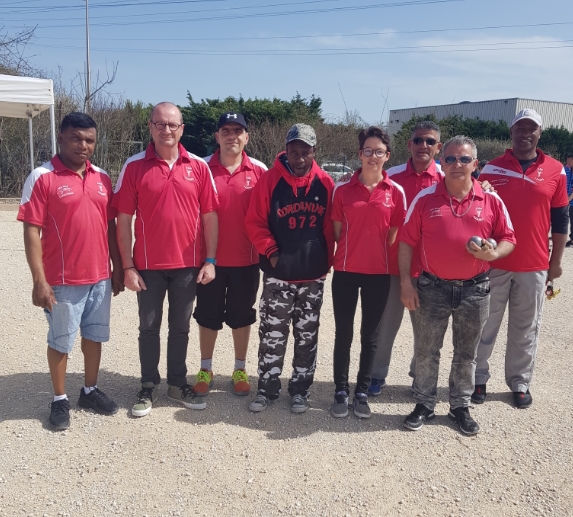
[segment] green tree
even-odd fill
[[[200,156],[204,156],[212,152],[217,147],[214,135],[220,115],[228,111],[237,111],[244,115],[248,124],[255,126],[264,122],[277,123],[289,122],[293,123],[300,122],[311,124],[315,124],[322,121],[321,105],[323,100],[313,95],[307,100],[298,94],[289,101],[278,99],[249,99],[230,97],[222,100],[216,99],[203,99],[199,102],[194,101],[190,93],[188,93],[189,105],[181,108],[185,128],[182,143],[189,151]]]
[[[573,133],[570,132],[562,126],[560,128],[550,127],[542,131],[542,134],[538,145],[543,151],[551,154],[555,158],[563,162],[565,161],[567,154],[573,152]]]

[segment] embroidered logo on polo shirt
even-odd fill
[[[483,221],[482,213],[483,207],[479,206],[477,206],[476,209],[476,215],[474,215],[474,219],[478,221]]]
[[[537,173],[537,177],[534,179],[539,182],[545,181],[543,180],[545,179],[541,177],[542,174],[544,169],[542,168],[538,168]]]
[[[391,208],[391,195],[392,195],[390,191],[386,191],[385,194],[385,199],[382,204],[383,204],[383,206]]]
[[[107,197],[107,193],[105,191],[103,183],[97,181],[98,189],[97,193],[102,196]]]
[[[186,166],[185,169],[186,169],[186,173],[185,180],[190,181],[194,181],[194,177],[190,174],[192,174],[192,167],[188,166]]]
[[[441,208],[439,207],[435,208],[430,209],[429,216],[430,218],[437,217],[442,217],[442,215]]]
[[[68,186],[66,185],[62,185],[57,188],[57,194],[59,198],[62,198],[74,194],[73,190]]]
[[[252,189],[253,187],[252,183],[252,179],[250,176],[246,176],[245,179],[245,183],[244,188],[247,189]]]

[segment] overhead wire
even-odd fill
[[[158,54],[189,55],[220,56],[249,56],[322,55],[327,56],[373,54],[392,54],[411,53],[420,51],[445,53],[450,52],[466,52],[508,50],[533,50],[555,48],[571,48],[573,45],[553,45],[560,43],[573,43],[573,40],[542,41],[536,46],[510,48],[509,45],[532,45],[531,41],[483,43],[472,45],[449,44],[388,47],[368,47],[346,48],[316,49],[239,50],[196,50],[174,49],[142,49],[126,48],[120,49],[112,48],[92,49],[103,52]],[[55,45],[41,45],[44,47],[62,49],[75,49],[75,46]],[[452,51],[450,47],[457,47]]]
[[[179,17],[175,19],[157,19],[131,22],[129,21],[121,21],[92,23],[91,26],[105,27],[110,26],[129,26],[153,24],[176,23],[192,23],[217,20],[258,18],[330,13],[399,7],[451,3],[467,2],[471,0],[402,0],[402,1],[373,4],[359,6],[355,5],[340,7],[321,8],[263,13],[251,13],[203,17],[183,18]],[[65,28],[82,26],[84,24],[58,24],[50,23],[49,28]],[[189,11],[189,13],[197,13],[211,11],[209,10],[201,11]],[[251,8],[259,8],[259,6],[248,6]],[[229,10],[235,8],[224,8]],[[66,21],[60,19],[57,21]]]

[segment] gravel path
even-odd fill
[[[222,331],[214,358],[215,386],[205,411],[189,411],[166,400],[166,384],[161,384],[159,403],[148,416],[137,420],[128,414],[139,386],[135,294],[126,292],[112,302],[112,341],[105,346],[99,385],[120,404],[120,412],[110,418],[77,408],[76,402],[83,379],[82,355],[77,344],[69,362],[67,388],[72,406],[72,422],[69,431],[52,433],[46,425],[52,393],[45,355],[46,322],[41,310],[31,305],[31,281],[24,254],[21,224],[15,221],[15,211],[1,211],[0,218],[0,324],[3,337],[0,367],[0,516],[126,516],[249,515],[377,516],[381,515],[430,516],[477,516],[573,515],[573,494],[570,478],[573,457],[570,365],[572,356],[571,321],[565,308],[573,304],[573,269],[573,250],[566,250],[564,277],[556,283],[564,292],[546,305],[533,390],[534,405],[526,410],[515,410],[503,378],[503,342],[499,343],[492,358],[493,377],[488,386],[488,402],[471,411],[482,428],[479,436],[463,437],[448,419],[447,377],[451,358],[451,337],[448,333],[442,364],[436,420],[416,433],[403,429],[403,418],[413,409],[407,367],[411,353],[411,330],[407,316],[398,336],[388,386],[372,403],[373,417],[365,422],[352,417],[335,421],[328,412],[333,392],[331,359],[334,329],[329,286],[323,309],[317,374],[311,397],[312,408],[304,415],[291,415],[285,394],[264,413],[254,414],[247,410],[249,398],[237,398],[229,390],[233,363],[232,342],[229,330]],[[197,328],[193,324],[188,362],[191,374],[199,367]],[[248,372],[255,373],[257,339],[254,331],[248,361]],[[357,374],[357,345],[352,355],[351,378]]]

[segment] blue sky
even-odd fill
[[[118,63],[117,79],[108,90],[129,99],[152,103],[169,100],[186,106],[188,90],[195,100],[231,96],[292,98],[298,91],[304,98],[314,94],[322,98],[324,115],[333,120],[344,115],[345,111],[356,112],[369,123],[386,122],[389,109],[514,97],[573,102],[573,2],[569,0],[329,0],[299,1],[273,0],[89,0],[92,78]],[[75,0],[0,0],[0,27],[11,35],[23,28],[37,26],[34,41],[25,51],[33,65],[55,75],[60,74],[67,85],[85,68],[85,1]]]

